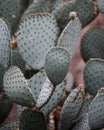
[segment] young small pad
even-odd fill
[[[32,14],[27,16],[21,23],[19,27],[18,34],[17,38],[19,51],[23,58],[29,66],[30,66],[34,69],[39,70],[44,67],[44,62],[46,53],[48,50],[50,48],[56,45],[59,33],[59,29],[57,25],[56,21],[52,14],[46,13],[42,13],[40,14]]]
[[[56,47],[49,49],[49,50],[46,56],[45,61],[45,70],[47,75],[49,79],[55,87],[57,85],[59,84],[63,81],[66,76],[68,72],[70,61],[70,54],[65,48],[61,47]]]
[[[81,28],[81,24],[79,19],[78,18],[74,18],[76,19],[70,21],[62,32],[58,40],[58,44],[56,45],[61,46],[63,46],[61,47],[67,48],[70,53],[71,59],[73,55],[73,53],[74,53],[77,46],[78,40],[79,42]]]

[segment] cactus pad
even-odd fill
[[[0,3],[0,16],[4,17],[6,20],[7,18],[7,21],[11,24],[12,30],[13,28],[13,31],[16,26],[18,22],[21,11],[20,2],[20,0],[13,0],[15,1],[11,0],[1,0]]]
[[[8,25],[6,23],[3,19],[0,19],[0,50],[1,48],[0,53],[0,64],[4,66],[6,69],[10,64],[10,41],[11,37]]]
[[[70,20],[69,15],[69,13],[73,11],[76,12],[77,12],[77,14],[82,24],[82,27],[86,26],[88,24],[96,17],[95,14],[95,6],[93,2],[89,0],[79,0],[81,1],[75,0],[71,0],[73,1],[69,1],[65,3],[62,5],[61,5],[53,11],[53,14],[56,18],[60,28],[62,29],[60,30],[64,29],[67,24]]]
[[[47,75],[49,79],[52,83],[54,86],[59,84],[63,81],[66,76],[68,72],[70,61],[70,54],[65,48],[59,47],[53,47],[55,48],[51,48],[48,52],[45,59],[45,68]]]
[[[42,107],[45,103],[46,105],[46,103],[49,99],[52,94],[52,93],[54,89],[53,85],[52,84],[49,80],[48,78],[47,78],[43,85],[41,90],[39,94],[39,96],[36,102],[36,106],[37,108]]]
[[[70,53],[71,58],[72,57],[75,50],[77,46],[78,41],[80,36],[81,26],[80,20],[78,18],[74,18],[76,19],[70,21],[65,28],[61,34],[58,41],[58,46],[60,46],[64,47],[68,49]]]
[[[88,61],[85,67],[84,72],[84,79],[85,87],[88,92],[94,96],[97,94],[99,88],[100,89],[103,85],[104,87],[104,77],[103,79],[104,71],[104,61],[100,59],[92,59]]]
[[[35,99],[34,98],[31,90],[28,86],[28,84],[21,71],[18,67],[14,66],[11,66],[6,72],[4,75],[3,83],[4,89],[8,97],[9,97],[15,102],[21,105],[28,106],[30,106],[35,105],[35,101],[34,101]]]
[[[29,81],[29,86],[32,92],[33,93],[36,100],[36,102],[39,96],[39,94],[46,79],[46,74],[44,70],[42,70],[40,71],[32,77]]]
[[[71,130],[91,130],[88,119],[88,114],[89,113],[85,114],[77,120],[75,125],[73,129]]]
[[[46,121],[44,116],[43,113],[38,111],[32,110],[26,109],[28,110],[23,111],[20,119],[20,125],[19,130],[47,130]]]
[[[104,0],[98,0],[98,7],[100,11],[100,12],[104,13]]]
[[[67,98],[66,101],[65,101],[61,111],[61,115],[60,119],[61,117],[60,124],[60,130],[67,130],[71,128],[72,124],[73,121],[77,118],[78,114],[80,111],[81,110],[84,99],[84,95],[82,90],[79,88],[77,88],[73,90]]]
[[[104,48],[104,37],[103,32],[104,34],[104,29],[100,27],[95,27],[87,31],[83,37],[82,36],[81,45],[81,54],[85,62],[89,60],[91,58],[99,58],[104,59],[104,54],[103,56]]]
[[[30,66],[34,69],[38,70],[44,67],[44,60],[46,53],[49,48],[54,46],[56,45],[59,32],[59,29],[56,22],[55,18],[50,14],[46,13],[41,13],[43,14],[32,14],[26,17],[22,22],[19,27],[18,35],[17,38],[19,51],[23,58],[27,63]]]
[[[54,91],[53,94],[47,103],[46,105],[45,103],[45,106],[41,108],[41,109],[44,114],[44,115],[48,116],[50,112],[52,112],[53,109],[58,105],[61,100],[62,100],[65,89],[65,83],[63,82],[57,86]]]
[[[91,129],[100,129],[104,128],[104,88],[100,89],[99,91],[91,103],[89,109],[89,113],[88,111],[89,115],[89,119],[88,117],[89,120],[89,123],[91,127]]]

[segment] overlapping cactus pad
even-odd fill
[[[91,29],[86,32],[81,41],[81,54],[85,62],[89,60],[91,58],[99,58],[104,59],[104,34],[103,36],[104,32],[104,28],[99,27],[95,27]]]
[[[28,84],[21,71],[18,67],[14,66],[13,66],[9,68],[6,72],[4,76],[3,83],[4,89],[6,93],[11,99],[17,103],[18,103],[25,106],[30,106],[35,105],[35,100],[31,90],[28,86]]]
[[[69,1],[65,3],[62,5],[61,5],[53,11],[53,15],[54,14],[56,18],[60,28],[63,29],[64,29],[67,24],[69,21],[70,20],[69,15],[70,12],[73,11],[77,12],[79,18],[81,22],[83,27],[90,23],[96,16],[95,13],[95,6],[93,2],[89,0],[71,0],[73,1]]]
[[[85,86],[87,91],[94,96],[97,94],[98,90],[99,89],[104,86],[104,76],[103,78],[104,72],[104,61],[100,59],[92,59],[89,61],[88,62],[85,67],[84,72],[84,78]]]
[[[61,119],[60,124],[61,122],[60,126],[60,130],[66,130],[71,129],[73,122],[77,117],[79,112],[80,112],[81,108],[83,104],[84,99],[84,95],[83,91],[79,88],[77,88],[73,90],[67,98],[62,108],[61,115]]]
[[[73,56],[73,52],[74,53],[77,46],[78,41],[79,41],[81,29],[81,23],[79,19],[78,18],[77,16],[75,19],[70,21],[62,32],[58,40],[58,46],[61,46],[67,48],[70,53],[71,57]]]
[[[59,47],[53,47],[55,48],[51,48],[48,52],[45,59],[45,68],[47,75],[49,79],[52,83],[53,85],[57,85],[61,83],[64,79],[66,76],[68,72],[70,61],[70,54],[65,48]]]
[[[89,115],[89,123],[92,129],[100,129],[104,128],[104,88],[101,88],[91,103],[89,109],[89,113],[88,111]]]
[[[23,58],[27,63],[29,65],[34,69],[42,69],[40,68],[44,67],[44,61],[46,53],[50,47],[56,46],[59,33],[59,29],[56,22],[55,18],[50,14],[44,13],[46,14],[36,14],[30,15],[23,20],[19,27],[17,39],[18,43],[18,46],[20,53],[23,57]]]
[[[4,20],[0,18],[0,64],[4,66],[6,69],[10,64],[10,50],[11,52],[10,48],[10,44],[11,36],[9,28],[7,24]]]

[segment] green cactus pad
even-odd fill
[[[42,70],[40,71],[32,77],[29,81],[29,86],[32,92],[33,93],[36,100],[36,102],[39,96],[39,94],[46,79],[46,74],[44,70]]]
[[[23,111],[20,119],[20,125],[19,130],[47,130],[46,120],[42,112],[33,110],[26,109],[28,110]]]
[[[28,108],[17,104],[17,110],[19,119],[20,118],[22,113],[25,109],[26,109]]]
[[[13,103],[9,98],[5,98],[2,100],[0,100],[0,123],[1,123],[6,119],[10,112],[12,108],[13,104]]]
[[[73,11],[76,12],[82,24],[82,27],[86,26],[88,24],[96,17],[95,12],[95,6],[93,2],[89,0],[71,0],[73,1],[69,1],[65,3],[62,5],[61,5],[53,11],[53,14],[56,18],[60,28],[62,29],[60,30],[64,29],[67,24],[70,20],[69,15],[69,13]]]
[[[86,91],[88,91],[91,95],[95,96],[97,93],[99,88],[100,89],[103,85],[104,87],[104,77],[103,79],[104,71],[104,61],[100,59],[92,59],[88,61],[84,69],[84,80]]]
[[[65,48],[61,47],[56,47],[49,49],[49,50],[46,56],[45,61],[45,70],[47,75],[49,79],[52,83],[54,86],[59,84],[63,81],[66,76],[68,72],[70,61],[70,54]]]
[[[12,28],[13,32],[15,29],[15,28],[17,25],[21,11],[21,9],[20,0],[1,0],[0,3],[0,16],[4,17],[6,20],[7,18],[7,20],[10,24]]]
[[[6,23],[3,19],[0,18],[0,64],[4,66],[6,69],[10,64],[10,42],[11,36],[8,25]]]
[[[65,78],[65,91],[70,91],[72,88],[74,83],[74,79],[72,74],[69,72],[68,72],[67,76]]]
[[[36,107],[39,108],[43,106],[45,103],[46,105],[47,100],[48,101],[52,94],[54,90],[54,86],[52,84],[49,80],[48,78],[47,78],[43,85],[41,90],[39,94],[39,96],[36,102]]]
[[[104,13],[104,0],[98,0],[98,7],[100,11],[100,12]]]
[[[7,95],[9,97],[15,102],[21,105],[26,106],[30,106],[35,105],[35,99],[30,88],[29,89],[27,81],[24,77],[21,71],[18,67],[14,66],[11,66],[5,73],[4,75],[3,84],[5,92]]]
[[[83,58],[85,62],[89,60],[91,58],[99,58],[104,59],[104,53],[103,55],[104,51],[104,34],[103,36],[104,32],[104,29],[100,27],[95,27],[91,29],[86,32],[85,34],[82,38],[81,43],[81,52],[82,58]]]
[[[23,58],[27,63],[30,66],[34,69],[38,70],[44,67],[44,60],[46,53],[49,48],[54,46],[56,45],[59,33],[59,29],[58,27],[55,19],[51,14],[47,13],[43,13],[41,14],[33,14],[26,17],[22,22],[19,27],[18,34],[17,38],[19,51]]]
[[[67,98],[66,101],[65,101],[61,111],[60,124],[60,130],[67,130],[71,128],[72,124],[73,121],[78,117],[78,113],[79,113],[82,107],[84,100],[84,95],[83,91],[79,88],[77,88],[73,90]]]
[[[43,13],[49,13],[50,11],[50,10],[46,2],[47,1],[42,0],[41,1],[37,1],[32,3],[24,13],[21,19],[22,21],[23,19],[24,18],[30,14]]]
[[[85,114],[89,112],[88,111],[90,104],[93,99],[93,97],[91,96],[86,98],[85,99],[85,100],[83,104],[83,106],[79,114],[79,118],[80,117]]]
[[[72,57],[74,52],[75,52],[75,50],[77,46],[78,41],[80,37],[81,25],[80,20],[78,18],[74,18],[76,19],[70,21],[62,32],[59,38],[58,42],[58,46],[61,46],[67,48],[70,53],[71,58]]]
[[[65,83],[63,82],[57,86],[54,91],[53,94],[45,106],[41,108],[41,109],[44,114],[44,115],[48,116],[50,112],[52,112],[53,109],[58,105],[61,100],[62,100],[65,89]]]
[[[26,64],[22,57],[17,49],[13,50],[12,48],[11,57],[11,61],[13,66],[18,66],[22,71],[23,73],[25,70]]]
[[[88,119],[88,114],[89,113],[85,114],[76,121],[74,128],[71,129],[73,130],[91,130]]]
[[[100,89],[99,91],[91,103],[89,109],[89,113],[88,111],[89,115],[89,119],[88,117],[89,120],[89,123],[91,127],[91,129],[98,129],[96,130],[104,128],[104,88]]]

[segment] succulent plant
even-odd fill
[[[103,32],[104,34],[104,29],[100,27],[96,27],[92,28],[86,32],[84,36],[82,37],[81,42],[81,53],[82,57],[86,63],[90,58],[99,58],[104,59],[103,51],[104,49],[104,37]]]
[[[63,81],[67,74],[69,68],[70,60],[70,54],[65,48],[61,47],[53,47],[55,48],[51,48],[48,52],[45,59],[45,70],[47,75],[49,79],[55,87],[57,85],[59,84]]]
[[[59,29],[56,22],[55,18],[50,14],[44,13],[46,14],[35,14],[27,16],[22,22],[19,27],[18,34],[17,38],[19,51],[23,58],[29,66],[30,66],[34,69],[39,70],[44,67],[44,61],[46,53],[50,47],[56,46],[59,33]]]
[[[95,6],[93,2],[94,1],[86,0],[79,0],[81,1],[77,0],[72,0],[67,2],[62,5],[61,5],[53,11],[53,14],[56,18],[60,28],[61,28],[62,31],[70,20],[69,15],[69,13],[73,11],[76,12],[81,22],[82,26],[83,27],[90,23],[96,16],[95,14],[96,10],[95,12]]]
[[[57,46],[61,46],[68,49],[68,50],[70,54],[71,59],[73,55],[73,53],[74,53],[77,46],[78,41],[79,41],[81,29],[81,25],[80,21],[76,15],[77,15],[76,12],[71,12],[70,17],[72,17],[72,21],[71,19],[70,21],[66,26],[62,32],[58,40],[58,42]]]
[[[72,125],[78,116],[78,114],[80,111],[82,107],[84,100],[84,94],[82,90],[80,89],[82,88],[77,88],[73,90],[69,95],[65,101],[61,111],[61,115],[60,119],[61,117],[60,122],[60,130],[66,130],[71,129]]]
[[[89,123],[88,117],[88,113],[86,114],[85,114],[77,120],[75,125],[73,129],[72,127],[72,130],[91,130]]]
[[[100,88],[104,86],[104,77],[103,79],[104,71],[104,61],[101,59],[92,59],[88,61],[85,67],[84,72],[84,80],[86,91],[93,95],[94,96],[95,96]]]
[[[100,129],[104,128],[104,88],[101,88],[98,92],[97,94],[91,103],[89,108],[88,115],[90,116],[88,116],[90,127],[91,125],[91,129]]]

